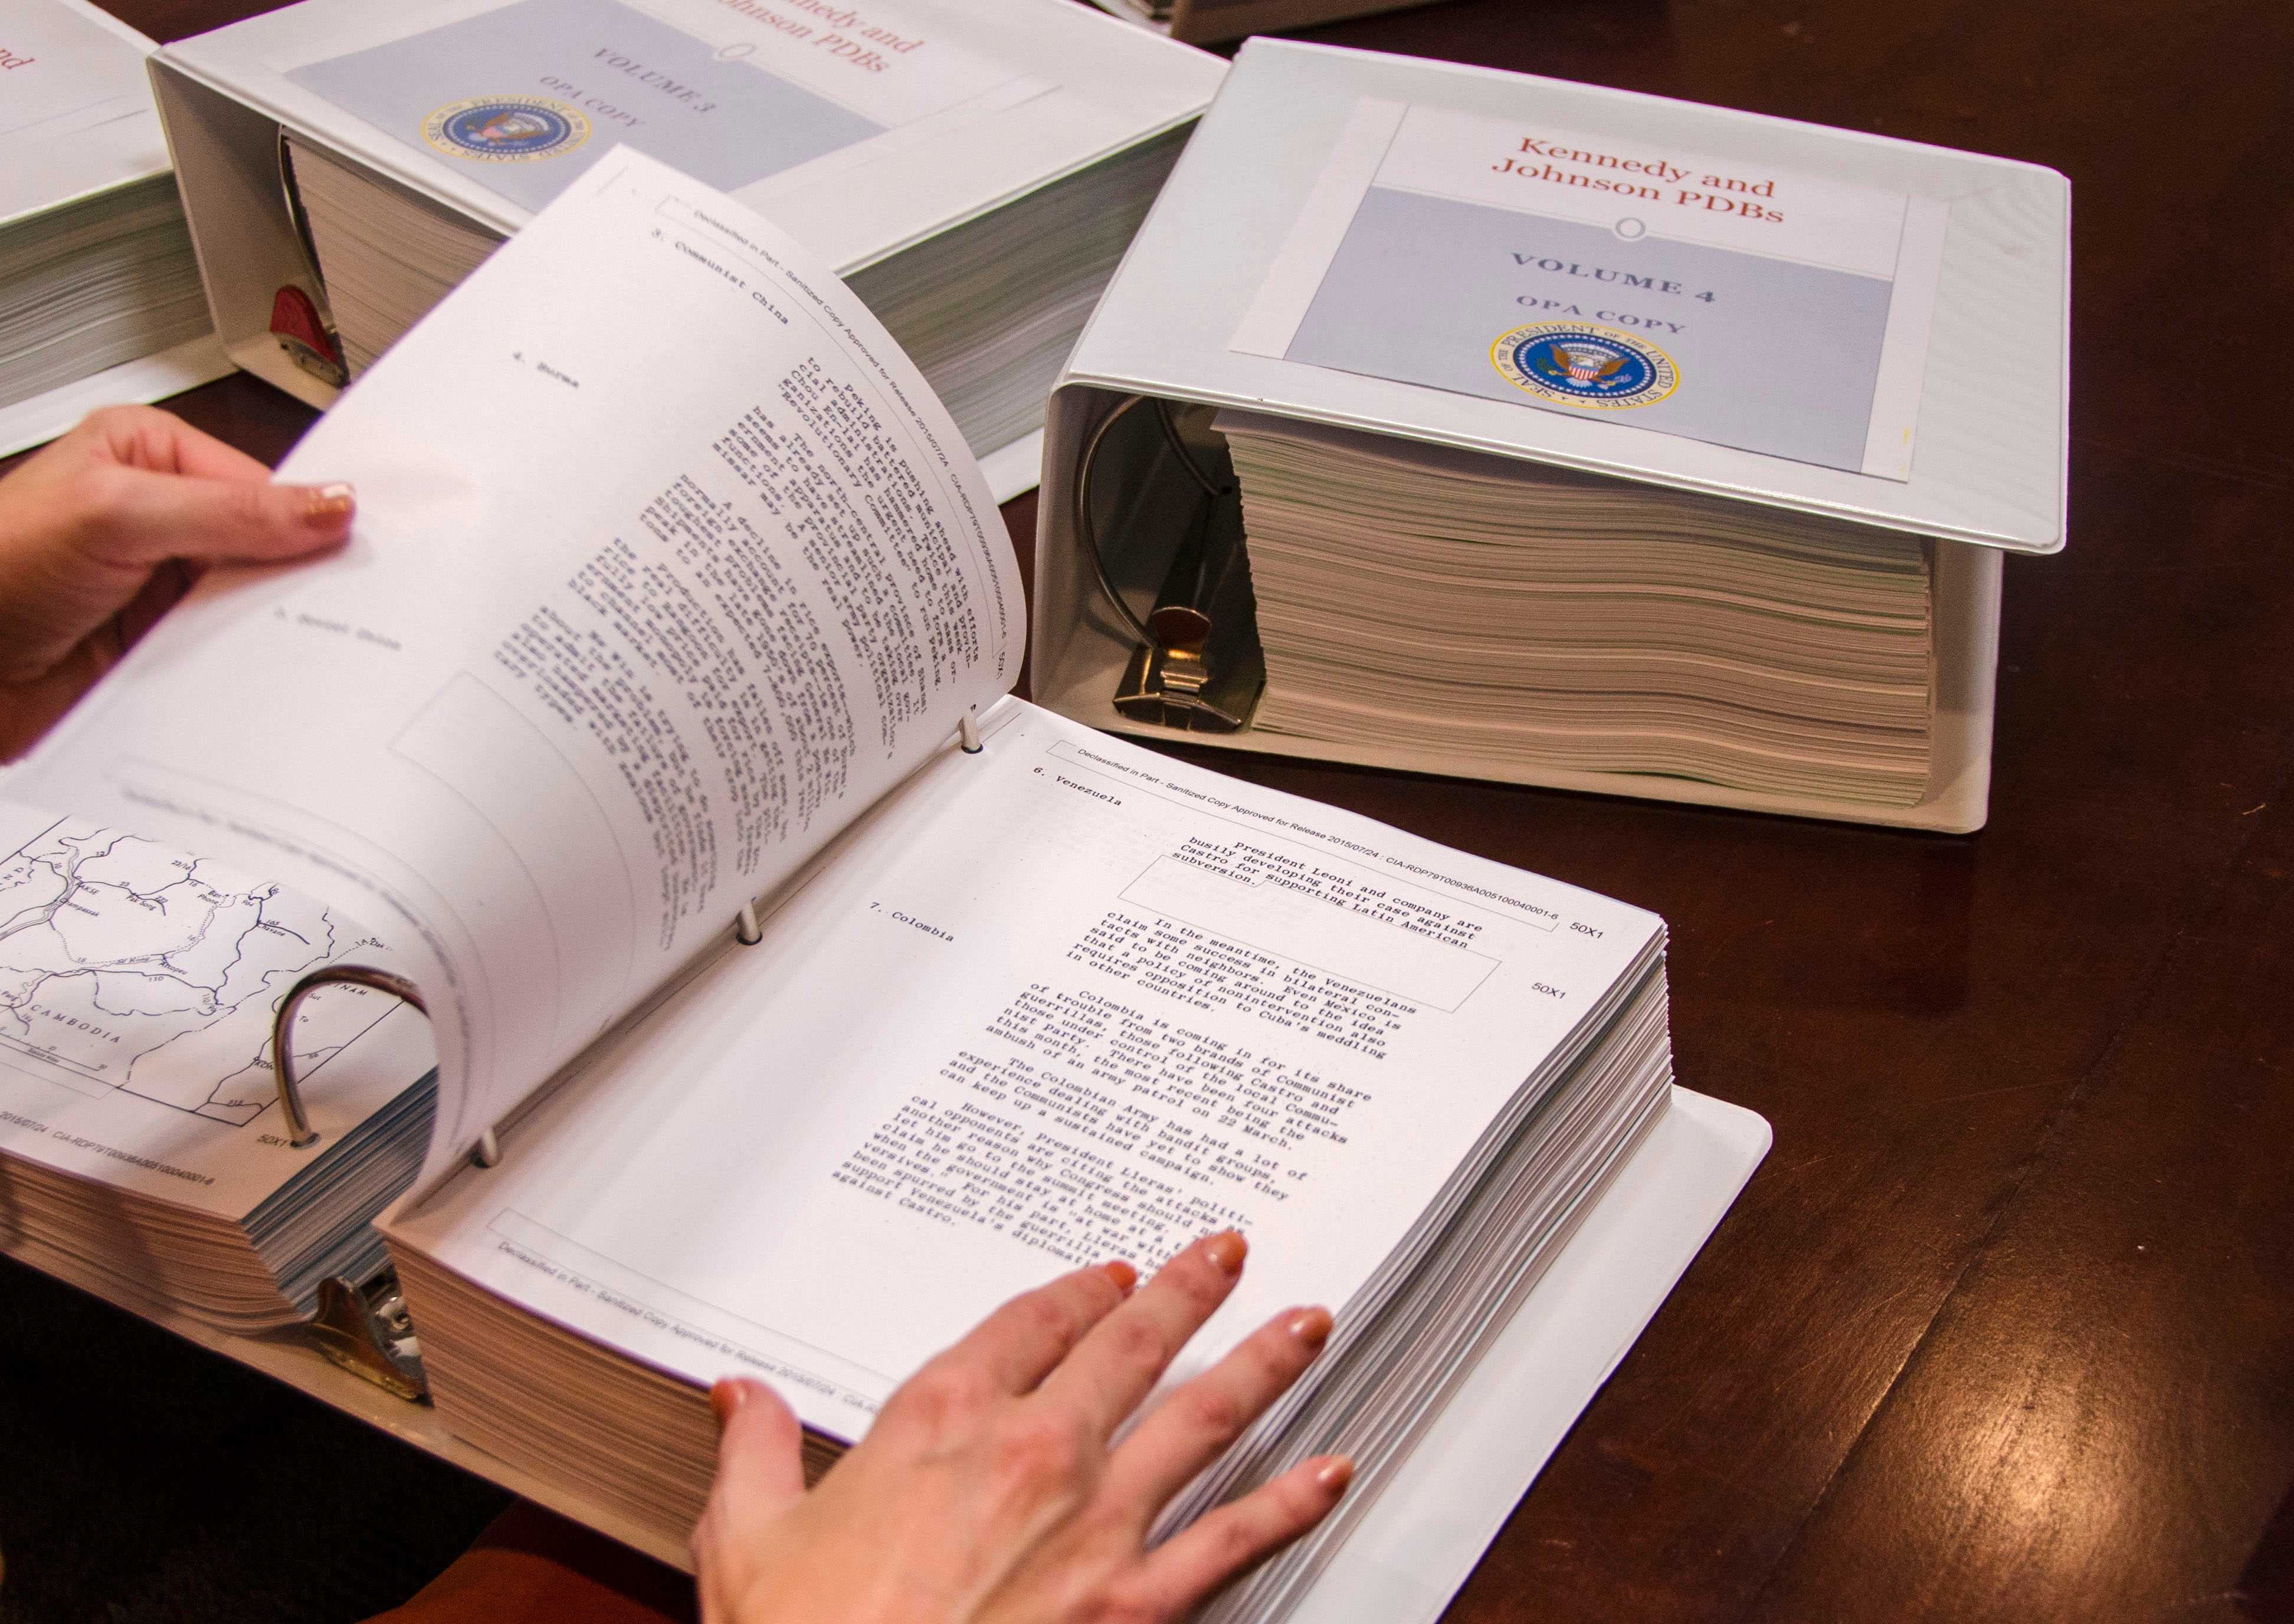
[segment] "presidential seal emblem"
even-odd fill
[[[440,107],[427,117],[422,132],[429,145],[450,155],[491,161],[525,161],[553,156],[581,146],[590,136],[591,125],[583,113],[565,103],[537,96],[479,97]]]
[[[1513,329],[1497,338],[1490,354],[1494,368],[1512,384],[1542,401],[1610,410],[1644,406],[1664,400],[1678,388],[1679,372],[1669,354],[1639,337],[1587,322],[1539,322]]]

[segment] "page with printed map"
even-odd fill
[[[308,1164],[281,1136],[271,1065],[270,1027],[275,1005],[305,971],[387,949],[361,926],[309,897],[132,834],[0,801],[0,1150],[110,1183],[239,1217]],[[430,1068],[428,1036],[421,1019],[391,998],[354,987],[328,987],[306,1001],[294,1035],[307,1104],[326,1143],[395,1100]]]

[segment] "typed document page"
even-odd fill
[[[512,1301],[696,1383],[742,1371],[772,1378],[811,1425],[852,1439],[899,1379],[1005,1298],[1072,1267],[1121,1257],[1149,1270],[1199,1234],[1237,1225],[1255,1248],[1245,1282],[1172,1377],[1178,1380],[1288,1303],[1347,1302],[1396,1246],[1501,1108],[1652,946],[1661,925],[1640,910],[1144,751],[1018,702],[1006,702],[980,755],[947,754],[883,804],[768,922],[761,946],[729,946],[670,1000],[612,1038],[508,1136],[500,1166],[464,1172],[421,1209],[394,1220],[391,1235]]]
[[[878,324],[827,269],[754,215],[626,149],[590,171],[367,374],[288,459],[282,478],[355,483],[360,518],[347,550],[313,564],[213,578],[147,639],[11,786],[18,798],[167,839],[336,902],[392,943],[428,995],[441,1055],[439,1123],[426,1179],[773,887],[1012,683],[1024,637],[1017,570],[1000,517],[950,418]]]

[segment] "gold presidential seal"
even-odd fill
[[[499,96],[470,99],[437,109],[424,120],[423,138],[436,150],[452,156],[499,162],[532,160],[549,157],[580,147],[590,137],[591,126],[584,113],[566,103],[535,96]]]
[[[1634,335],[1584,322],[1545,321],[1517,328],[1499,337],[1490,351],[1493,366],[1510,383],[1542,400],[1568,405],[1615,410],[1646,406],[1665,399],[1679,386],[1680,376],[1674,362],[1664,351]]]

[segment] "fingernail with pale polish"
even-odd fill
[[[1206,1246],[1205,1254],[1216,1267],[1230,1276],[1240,1275],[1248,1249],[1246,1241],[1241,1232],[1230,1230],[1211,1238]]]
[[[1127,1297],[1137,1285],[1138,1274],[1135,1267],[1127,1262],[1113,1261],[1100,1265],[1101,1271],[1110,1279],[1122,1294]]]
[[[1285,1322],[1285,1329],[1311,1350],[1319,1352],[1325,1343],[1332,1328],[1332,1317],[1327,1309],[1317,1306],[1296,1311]]]
[[[1342,1492],[1350,1482],[1354,1470],[1353,1460],[1345,1457],[1332,1457],[1325,1459],[1314,1472],[1314,1481],[1319,1487],[1332,1493]]]
[[[305,495],[305,518],[313,523],[325,523],[352,516],[355,508],[354,488],[348,483],[336,482],[310,489]]]
[[[710,1391],[710,1402],[720,1429],[729,1423],[747,1397],[746,1391],[736,1378],[721,1378],[714,1383]]]

